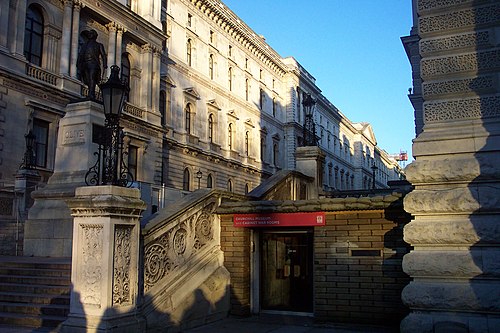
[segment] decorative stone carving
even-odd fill
[[[131,245],[131,234],[133,227],[131,226],[116,226],[114,238],[115,240],[114,245],[113,268],[113,305],[127,305],[131,304],[130,289],[130,275],[131,255],[130,251]]]
[[[421,71],[423,79],[428,79],[435,76],[439,76],[464,72],[478,72],[490,70],[500,67],[500,50],[496,50],[494,51],[488,51],[473,53],[463,54],[439,58],[425,59],[421,60]]]
[[[205,244],[213,239],[213,221],[212,223],[213,217],[209,213],[204,212],[198,217],[195,228],[195,238],[194,249],[198,249],[202,248]]]
[[[419,17],[419,29],[421,34],[461,28],[465,26],[471,26],[485,24],[493,24],[500,20],[500,4],[494,4],[494,5],[482,7],[478,7],[471,9],[466,9],[454,12],[431,16]]]
[[[440,8],[449,7],[462,4],[469,3],[472,1],[470,0],[421,0],[419,1],[418,2],[418,7],[419,11],[421,11]]]
[[[495,80],[493,76],[483,76],[479,77],[458,80],[437,82],[423,83],[423,93],[424,97],[428,98],[437,95],[460,94],[468,93],[472,91],[477,92],[495,92]]]
[[[434,102],[424,103],[424,121],[427,123],[432,122],[454,120],[476,119],[496,117],[500,116],[500,97],[496,96],[491,97],[473,98],[439,102]]]
[[[80,280],[83,287],[81,291],[81,300],[83,304],[93,305],[99,307],[101,306],[101,291],[100,289],[102,277],[103,278],[101,269],[102,265],[103,237],[103,225],[91,224],[81,224],[80,227],[83,234],[82,240],[83,238],[84,246],[82,252],[81,273]]]
[[[440,38],[424,40],[420,41],[420,52],[422,55],[435,52],[449,51],[451,50],[464,48],[477,49],[480,47],[491,46],[490,39],[489,31],[481,31],[477,32],[459,35],[449,36],[444,38]]]
[[[187,231],[182,228],[178,230],[175,233],[173,240],[173,245],[175,252],[177,255],[181,255],[185,253],[186,248],[187,236]]]
[[[198,253],[209,243],[214,241],[214,219],[212,215],[214,204],[212,203],[180,220],[164,224],[170,228],[164,232],[157,238],[145,245],[144,266],[144,288],[146,292],[149,290],[161,280],[165,278],[174,271],[182,266],[182,264]]]

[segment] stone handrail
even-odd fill
[[[48,71],[36,66],[30,65],[32,64],[27,64],[26,67],[26,73],[28,76],[39,80],[50,84],[55,86],[57,83],[58,76]]]
[[[200,290],[205,290],[203,296],[208,302],[201,302],[195,306],[201,306],[199,313],[227,315],[229,298],[228,290],[229,282],[229,273],[224,266],[223,254],[220,244],[220,220],[215,211],[220,205],[224,197],[228,198],[232,194],[216,190],[208,190],[202,189],[194,192],[155,214],[148,220],[142,229],[143,241],[143,287],[144,295],[143,312],[149,327],[164,329],[172,324],[180,325],[187,313],[191,310],[186,307]],[[206,308],[202,310],[204,304],[209,304],[210,309]],[[165,313],[169,316],[158,316],[158,313]],[[223,304],[227,306],[218,307]],[[163,320],[168,317],[168,321]]]

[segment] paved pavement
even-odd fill
[[[245,318],[232,317],[207,325],[183,331],[185,333],[282,333],[395,333],[399,331],[394,328],[375,326],[348,324],[325,324],[321,325],[313,324],[312,319],[308,318],[287,317],[264,315]],[[0,333],[48,333],[53,331],[47,329],[38,329],[0,325]],[[141,333],[139,332],[130,332],[133,333]]]

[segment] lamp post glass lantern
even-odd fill
[[[119,75],[120,67],[112,65],[109,79],[104,83],[99,85],[103,100],[103,105],[105,117],[104,136],[99,144],[99,150],[94,154],[98,157],[95,165],[89,169],[85,178],[87,185],[105,185],[132,186],[133,178],[126,165],[124,155],[128,154],[123,150],[123,131],[119,124],[125,95],[128,90],[128,85],[120,80]]]
[[[36,137],[31,130],[25,135],[26,151],[25,149],[24,159],[22,167],[24,169],[35,169],[36,167],[35,149],[35,143]]]
[[[203,172],[202,174],[201,169],[199,169],[199,170],[196,174],[196,176],[198,180],[198,189],[200,189],[201,180]]]
[[[316,100],[308,93],[304,99],[303,103],[305,114],[304,124],[303,131],[303,146],[317,146],[318,142],[315,131],[315,125],[313,117],[315,104],[316,104]]]

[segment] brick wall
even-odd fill
[[[224,264],[231,275],[231,307],[230,314],[244,316],[250,314],[250,230],[246,228],[237,228],[233,227],[233,222],[232,215],[221,215],[221,248],[224,253]]]
[[[409,282],[409,278],[401,269],[403,255],[410,249],[403,241],[402,226],[410,220],[405,213],[390,212],[386,209],[354,212],[327,212],[326,227],[315,228],[314,246],[315,278],[314,286],[315,300],[315,318],[320,321],[392,324],[397,325],[407,312],[400,299],[402,289]],[[388,218],[396,221],[392,222]]]

